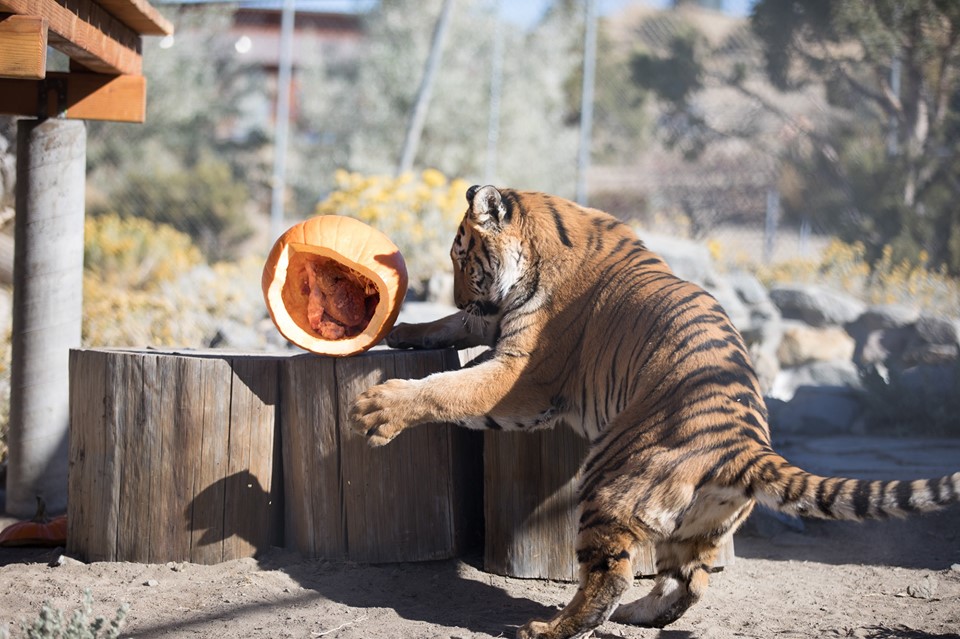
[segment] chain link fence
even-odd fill
[[[301,1],[296,3],[286,170],[280,185],[275,169],[282,2],[156,2],[177,27],[175,36],[145,42],[145,74],[149,80],[146,124],[88,123],[88,274],[84,339],[89,344],[265,347],[275,345],[259,295],[259,268],[277,231],[269,216],[272,193],[281,188],[285,226],[307,217],[350,176],[395,176],[430,52],[443,0]],[[527,3],[457,0],[442,47],[412,170],[415,183],[428,168],[446,179],[547,191],[573,199],[578,176],[586,179],[588,203],[636,223],[641,231],[681,236],[708,247],[722,268],[760,268],[785,262],[816,261],[832,238],[817,216],[800,214],[784,166],[803,128],[815,129],[832,117],[822,82],[783,94],[762,78],[761,49],[746,18],[685,2],[683,8],[654,8],[642,2],[599,2],[589,166],[578,165],[582,84],[586,6],[581,0],[546,2],[532,18],[518,10]],[[695,41],[705,52],[692,114],[674,109],[645,82],[650,63],[675,53],[683,41]],[[0,131],[0,213],[12,208],[14,125],[5,119]],[[413,289],[424,295],[430,273],[419,273]],[[187,239],[156,231],[169,226]],[[748,81],[729,83],[731,72]]]

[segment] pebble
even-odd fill
[[[62,554],[48,564],[51,567],[59,567],[67,565],[83,565],[83,563],[77,560]]]
[[[159,585],[159,581],[155,579],[151,579],[145,582],[144,581],[144,585],[150,587],[155,587]]]
[[[906,592],[909,596],[920,599],[931,599],[936,594],[938,583],[928,575],[920,581],[907,587]]]
[[[951,570],[955,572],[960,572],[960,563],[956,563],[951,565]]]

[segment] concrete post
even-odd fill
[[[9,455],[6,511],[15,517],[29,517],[35,512],[37,494],[46,501],[48,512],[56,513],[66,510],[69,401],[68,350],[80,346],[81,332],[86,132],[83,121],[51,120],[20,120],[18,129],[12,353],[10,404]]]

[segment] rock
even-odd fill
[[[727,278],[743,303],[750,307],[762,306],[770,302],[769,294],[765,286],[752,274],[745,271],[734,271]]]
[[[791,368],[781,369],[774,382],[768,394],[772,397],[786,401],[790,401],[794,396],[798,388],[805,386],[827,386],[842,387],[859,390],[863,385],[857,368],[852,362],[845,360],[836,360],[827,362],[814,362]]]
[[[946,396],[953,393],[957,387],[957,367],[955,363],[946,364],[922,364],[903,370],[900,374],[898,379],[904,390],[917,396],[933,398]]]
[[[855,346],[852,361],[861,368],[876,367],[889,368],[892,362],[895,366],[899,361],[911,338],[912,327],[906,326],[852,333],[855,340]]]
[[[852,296],[830,289],[813,285],[789,285],[774,287],[770,292],[771,298],[785,319],[796,319],[813,326],[843,325],[853,321],[862,315],[866,308],[865,304]]]
[[[956,563],[951,565],[950,569],[951,571],[960,573],[960,563]]]
[[[768,401],[768,408],[775,406],[770,412],[771,430],[783,433],[802,433],[806,435],[825,435],[848,434],[854,431],[863,412],[863,407],[859,393],[851,388],[839,386],[800,386],[790,401],[783,404],[774,404]]]
[[[640,237],[648,248],[663,258],[677,276],[703,286],[710,281],[714,281],[715,277],[712,261],[709,251],[704,244],[670,236],[641,232]]]
[[[928,575],[918,582],[907,587],[906,594],[912,597],[920,599],[932,599],[935,595],[938,589],[938,582]]]
[[[855,341],[845,330],[837,326],[813,327],[797,321],[785,321],[783,325],[783,334],[777,353],[781,367],[794,367],[816,361],[849,360],[854,355]]]
[[[941,318],[925,316],[920,318],[913,326],[913,330],[901,355],[901,365],[909,366],[917,364],[935,364],[949,362],[957,359],[960,354],[960,342],[958,338],[957,326],[953,321]]]
[[[914,324],[919,318],[919,311],[915,308],[894,304],[870,306],[855,320],[846,326],[852,334],[857,331],[872,331],[885,329],[898,328]]]
[[[155,579],[151,579],[146,581],[143,585],[150,587],[155,587],[159,585],[159,581]]]

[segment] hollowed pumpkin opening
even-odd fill
[[[407,275],[404,260],[396,246],[382,233],[360,221],[342,216],[316,216],[292,227],[277,240],[265,263],[262,280],[264,298],[272,320],[282,335],[297,346],[319,354],[339,356],[352,355],[369,349],[386,336],[397,318],[407,287]]]
[[[333,259],[310,253],[296,251],[291,254],[288,270],[288,275],[282,294],[286,308],[305,308],[304,313],[295,315],[294,319],[302,329],[324,340],[337,340],[356,337],[366,329],[374,315],[380,299],[379,289],[372,280],[355,270]]]

